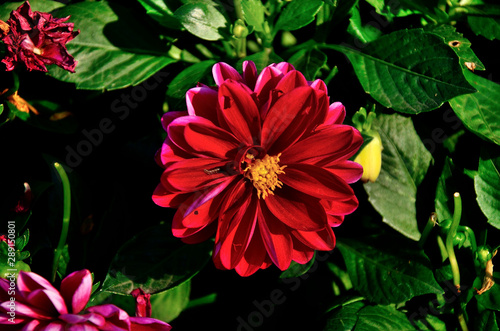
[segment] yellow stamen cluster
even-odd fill
[[[281,152],[280,154],[273,156],[265,155],[264,158],[255,160],[244,169],[244,176],[252,181],[253,185],[257,190],[257,195],[260,200],[261,196],[264,200],[269,194],[274,195],[273,191],[274,191],[276,187],[282,188],[283,183],[278,180],[278,175],[286,173],[282,170],[287,166],[279,166]],[[248,154],[247,158],[252,160],[254,159],[253,155]]]

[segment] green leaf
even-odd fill
[[[447,219],[452,219],[453,215],[452,211],[454,207],[453,195],[455,191],[453,181],[452,174],[454,167],[453,161],[448,157],[446,157],[443,168],[442,172],[439,178],[436,190],[435,201],[435,209],[439,223]]]
[[[357,76],[365,91],[384,106],[403,113],[416,114],[438,108],[446,101],[458,95],[475,92],[464,77],[456,54],[437,36],[419,29],[412,30],[402,30],[383,36],[359,49],[336,45],[325,46],[343,52],[350,60]]]
[[[474,178],[474,184],[477,197],[477,201],[482,211],[487,218],[489,223],[496,228],[500,230],[500,153],[497,148],[496,150],[484,148],[483,147],[479,161],[478,171]]]
[[[444,292],[434,278],[430,263],[428,259],[421,250],[410,248],[405,244],[396,245],[392,239],[393,244],[389,247],[390,238],[379,238],[375,244],[349,239],[338,240],[337,246],[343,257],[354,288],[371,301],[381,304],[397,303],[404,302],[416,296],[431,293],[439,294]]]
[[[357,302],[343,306],[333,312],[329,317],[326,325],[323,331],[334,331],[345,330],[362,331],[385,330],[415,330],[415,326],[409,321],[404,312],[398,311],[392,306],[366,306],[361,302]]]
[[[471,42],[467,39],[463,37],[463,34],[457,32],[454,26],[448,25],[438,25],[426,31],[437,35],[443,38],[444,42],[452,48],[460,59],[460,63],[461,63],[463,67],[468,68],[468,66],[473,66],[475,70],[485,70],[484,66],[477,56],[475,54],[471,48]]]
[[[254,26],[255,31],[260,32],[264,32],[264,18],[265,8],[261,1],[262,0],[242,0],[242,5],[243,15],[245,20],[248,25]]]
[[[414,240],[418,240],[421,236],[417,225],[416,210],[415,206],[417,187],[424,178],[432,158],[430,153],[426,149],[415,130],[411,119],[397,114],[388,115],[378,114],[371,127],[379,132],[383,144],[382,159],[382,168],[378,179],[373,183],[365,183],[364,187],[368,194],[370,203],[383,216],[383,221],[404,235]]]
[[[319,0],[293,0],[287,4],[285,8],[282,10],[280,15],[274,27],[273,36],[277,31],[282,30],[290,31],[299,29],[307,25],[313,21],[315,16],[318,12],[323,4],[323,1]]]
[[[188,305],[189,301],[191,286],[190,281],[187,281],[174,288],[151,296],[151,305],[152,317],[166,322],[170,322],[176,318]]]
[[[311,268],[315,261],[315,253],[313,257],[308,263],[302,264],[300,264],[294,261],[292,261],[290,265],[286,270],[281,273],[280,277],[281,279],[288,278],[295,278],[303,275],[308,272],[310,268]]]
[[[200,244],[190,245],[181,242],[172,236],[170,226],[160,225],[145,230],[124,244],[119,250],[111,263],[108,273],[103,284],[103,290],[118,294],[126,295],[136,288],[142,288],[144,292],[154,294],[172,288],[181,284],[197,274],[210,258],[210,254],[213,247],[213,242],[209,241]]]
[[[468,11],[473,15],[468,15],[467,20],[470,27],[473,32],[477,35],[481,35],[490,40],[496,39],[500,39],[500,8],[498,5],[486,4],[481,6],[467,7]]]
[[[165,27],[172,29],[179,29],[180,25],[178,19],[174,15],[173,11],[169,8],[164,0],[138,0],[139,3],[146,9],[146,13],[160,24]]]
[[[489,289],[489,290],[480,295],[475,295],[475,297],[479,305],[485,308],[493,310],[500,311],[500,285],[496,283]]]
[[[226,19],[217,9],[217,8],[211,5],[203,3],[190,3],[182,6],[175,11],[175,16],[180,22],[184,28],[194,35],[202,39],[212,41],[223,39],[223,36],[220,31],[228,25]]]
[[[349,20],[349,25],[347,29],[347,32],[356,38],[363,43],[367,43],[372,41],[378,38],[382,33],[379,29],[377,29],[374,25],[370,24],[363,25],[362,23],[361,16],[359,10],[358,6],[351,8],[351,17]]]
[[[303,73],[306,78],[311,81],[315,79],[319,73],[321,68],[325,66],[327,61],[327,56],[321,51],[314,48],[308,49],[302,49],[293,55],[287,61],[292,64],[295,68],[297,70]]]
[[[192,65],[180,72],[171,82],[168,86],[167,91],[167,95],[174,98],[184,98],[188,89],[195,87],[198,82],[209,73],[212,67],[217,61],[211,60],[207,60]]]
[[[481,313],[479,317],[476,321],[475,330],[490,331],[495,331],[499,330],[499,326],[498,326],[495,314],[495,312],[491,310],[486,310]]]
[[[480,137],[500,145],[500,107],[498,103],[500,99],[500,85],[489,80],[476,75],[467,70],[463,72],[468,81],[477,89],[476,93],[459,96],[454,98],[449,102],[456,115],[457,115],[466,127]]]
[[[75,83],[78,89],[99,90],[103,89],[112,90],[139,84],[167,65],[176,61],[166,55],[168,50],[163,41],[156,35],[142,22],[137,20],[135,13],[124,7],[103,1],[104,2],[83,2],[72,4],[58,10],[53,14],[62,17],[71,15],[70,21],[75,23],[75,29],[80,29],[81,33],[73,40],[67,44],[68,52],[73,55],[78,62],[74,74],[55,66],[50,68],[49,74],[56,78],[66,82]],[[92,24],[88,24],[88,18],[92,16]]]

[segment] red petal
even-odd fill
[[[291,164],[286,168],[285,173],[280,175],[280,180],[285,184],[290,186],[299,191],[317,198],[330,200],[337,199],[350,199],[354,194],[352,188],[343,180],[339,177],[322,168],[313,165],[305,164]]]
[[[324,168],[327,170],[340,177],[350,184],[358,181],[362,177],[363,171],[363,167],[358,163],[351,161],[348,160],[333,164]]]
[[[292,260],[300,264],[304,264],[309,262],[311,260],[314,255],[314,249],[310,248],[309,246],[305,245],[299,240],[294,236],[292,236],[293,242],[293,249]]]
[[[327,215],[328,221],[329,226],[332,227],[337,227],[341,225],[342,224],[344,220],[344,216],[331,215]]]
[[[163,128],[166,132],[168,129],[167,129],[169,124],[176,119],[183,116],[188,116],[188,113],[185,111],[172,111],[164,114],[161,119],[161,123],[163,127]]]
[[[172,232],[175,237],[180,238],[184,242],[188,244],[193,244],[202,242],[206,240],[214,234],[216,230],[217,226],[217,222],[213,222],[209,223],[202,227],[198,228],[187,228],[182,225],[182,217],[174,217],[172,224]]]
[[[257,74],[257,70],[254,62],[250,61],[244,61],[243,64],[243,76],[245,83],[250,89],[254,90],[255,84],[256,84]]]
[[[265,261],[268,256],[267,252],[262,239],[260,232],[259,227],[255,227],[254,233],[250,242],[242,258],[238,264],[235,268],[236,272],[241,276],[246,277],[251,275],[261,268]]]
[[[63,279],[61,283],[60,290],[62,295],[65,300],[67,307],[72,307],[72,313],[77,314],[81,312],[85,307],[90,297],[92,290],[92,278],[91,274],[89,270],[83,269],[85,270],[76,271],[72,273]]]
[[[294,70],[293,70],[289,72],[279,81],[279,82],[276,87],[276,89],[281,91],[286,94],[287,93],[298,87],[304,86],[308,86],[308,83],[303,74],[298,71]]]
[[[292,240],[290,236],[288,228],[269,211],[264,203],[260,203],[260,212],[258,216],[258,223],[262,238],[268,254],[275,265],[281,270],[286,270],[290,265],[292,258]]]
[[[322,125],[342,124],[344,120],[346,115],[345,108],[340,102],[334,102],[336,103],[332,103],[329,107],[328,113],[324,122]]]
[[[190,115],[194,115],[203,117],[209,120],[216,125],[218,124],[217,115],[218,92],[208,87],[197,87],[189,90],[186,94],[186,103],[189,116]]]
[[[350,214],[356,210],[359,204],[355,194],[348,199],[338,200],[322,200],[322,204],[326,210],[327,214],[343,216],[344,215]]]
[[[306,231],[315,231],[324,228],[327,222],[326,215],[324,207],[320,204],[319,200],[286,186],[281,189],[276,190],[274,195],[270,195],[264,200],[271,213],[279,220],[286,225],[294,229]]]
[[[172,193],[166,190],[162,184],[158,184],[153,193],[152,200],[158,205],[164,207],[169,207],[176,208],[190,196],[186,193]]]
[[[225,80],[229,79],[237,81],[242,81],[242,76],[237,72],[238,71],[226,63],[222,62],[218,62],[220,63],[215,64],[212,69],[213,76],[216,84],[219,86],[224,83]]]
[[[309,232],[292,230],[291,233],[300,241],[307,246],[315,250],[319,250],[326,251],[332,250],[335,246],[335,236],[330,226],[326,226],[323,230],[315,232]]]
[[[223,169],[226,163],[218,159],[206,158],[205,159],[197,158],[176,162],[164,171],[161,177],[161,182],[165,189],[171,192],[184,192],[186,193],[196,191],[222,182],[226,180],[227,176],[222,173],[207,174],[204,170],[217,169],[215,168]]]
[[[260,143],[260,114],[254,100],[251,95],[251,91],[247,89],[239,83],[231,80],[228,80],[221,85],[219,89],[219,99],[220,113],[232,132],[240,142],[244,142],[250,145]]]
[[[324,91],[326,95],[328,91],[328,90],[326,85],[323,80],[319,79],[317,79],[311,83],[310,86],[316,90]]]
[[[362,143],[362,138],[359,132],[353,127],[345,125],[333,125],[314,132],[309,136],[295,143],[292,148],[287,149],[280,158],[282,164],[301,163],[307,163],[316,165],[320,167],[324,167],[335,162],[343,161],[354,155]]]
[[[285,62],[281,62],[277,64],[274,64],[270,65],[270,66],[275,68],[279,70],[284,74],[285,74],[292,70],[295,70],[294,66],[289,63]]]
[[[227,159],[229,152],[238,147],[238,142],[233,135],[218,127],[208,120],[202,117],[196,116],[185,116],[175,120],[169,125],[168,130],[169,137],[174,144],[186,152],[194,155],[219,158],[220,159]]]
[[[259,109],[268,101],[270,92],[274,89],[283,76],[283,73],[277,69],[273,67],[265,67],[258,77],[256,83],[254,90],[259,101]]]
[[[262,129],[262,146],[272,155],[277,154],[286,148],[290,146],[315,125],[314,120],[316,116],[317,97],[313,89],[308,87],[300,87],[286,94],[279,98],[269,111],[264,121]]]

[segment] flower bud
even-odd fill
[[[373,138],[364,147],[354,160],[354,162],[361,164],[363,167],[363,174],[361,178],[363,182],[375,182],[379,175],[381,170],[382,156],[382,143],[378,132],[371,131],[369,135]]]

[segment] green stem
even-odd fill
[[[59,261],[63,251],[66,241],[69,227],[71,207],[71,196],[70,185],[68,177],[64,169],[60,164],[56,162],[54,166],[61,180],[63,189],[63,213],[62,226],[61,233],[58,245],[54,253],[54,257],[52,269],[52,282],[55,282]]]
[[[472,229],[467,226],[459,226],[457,231],[459,231],[466,232],[469,239],[471,245],[471,249],[473,253],[474,261],[477,262],[476,256],[477,252],[477,247],[476,238],[474,233]]]
[[[242,6],[242,1],[240,0],[235,0],[233,1],[236,15],[238,19],[244,20],[244,18]]]
[[[432,212],[430,216],[419,241],[418,244],[419,247],[422,248],[426,241],[429,234],[433,228],[436,224],[437,217],[436,213]]]
[[[454,211],[453,220],[449,230],[446,237],[446,247],[450,264],[451,265],[454,284],[460,293],[460,275],[459,268],[456,257],[453,245],[453,241],[456,235],[457,230],[461,219],[462,208],[462,204],[460,195],[457,191],[454,195]]]

